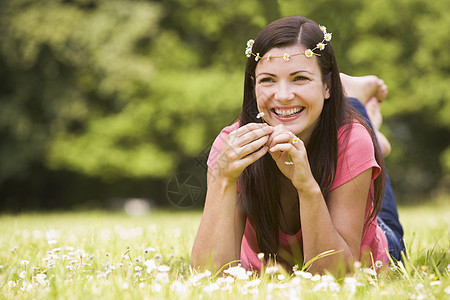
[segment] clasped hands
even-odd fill
[[[215,171],[219,172],[219,176],[224,176],[230,180],[236,181],[245,168],[269,152],[280,170],[287,178],[291,180],[294,186],[299,190],[305,181],[313,179],[308,160],[306,149],[304,143],[293,133],[285,126],[281,124],[273,126],[263,123],[249,123],[233,131],[228,135],[220,152],[216,164]]]

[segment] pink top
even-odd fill
[[[375,159],[374,147],[370,136],[366,129],[359,123],[353,123],[347,141],[347,145],[343,144],[346,133],[344,131],[342,126],[338,132],[338,152],[337,169],[331,189],[332,190],[351,180],[369,168],[373,169],[372,176],[372,180],[366,206],[365,217],[365,222],[373,209],[373,181],[379,174],[381,170]],[[368,251],[372,253],[374,262],[381,261],[384,265],[388,265],[389,261],[386,251],[388,247],[386,236],[382,230],[377,224],[376,219],[364,226],[362,236],[360,249],[362,254]],[[247,219],[241,247],[241,264],[247,269],[253,269],[260,270],[261,264],[257,256],[259,249],[254,229]],[[294,235],[285,234],[280,228],[279,233],[279,245],[280,249],[279,253],[286,251],[291,254],[296,256],[294,252],[302,253],[302,236],[301,229]],[[224,128],[214,142],[211,149],[207,164],[212,170],[215,167],[217,156],[228,134],[240,127],[237,122]],[[276,259],[280,262],[280,257]]]

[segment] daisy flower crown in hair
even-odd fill
[[[324,51],[326,44],[325,42],[331,41],[332,33],[328,33],[325,26],[318,25],[324,35],[323,40],[317,44],[315,48],[311,49],[307,49],[302,53],[290,54],[284,53],[283,56],[273,56],[269,54],[263,57],[260,56],[260,53],[252,53],[252,49],[254,42],[253,38],[247,41],[247,46],[244,54],[248,57],[254,56],[256,62],[264,58],[268,61],[277,58],[282,58],[285,62],[289,61],[292,56],[301,55],[305,55],[308,59],[314,55],[320,56],[320,54],[313,51],[317,50]]]

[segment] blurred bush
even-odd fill
[[[450,182],[450,87],[447,82],[450,68],[450,54],[445,50],[448,45],[447,29],[450,25],[450,1],[382,0],[366,2],[350,0],[293,1],[183,0],[148,1],[113,1],[91,0],[58,1],[42,0],[12,0],[0,2],[0,199],[8,206],[18,208],[70,207],[81,203],[102,205],[106,199],[117,197],[145,197],[165,204],[165,182],[179,171],[204,172],[198,166],[199,155],[203,160],[211,143],[221,128],[234,121],[240,109],[242,95],[245,41],[256,35],[265,24],[281,16],[301,14],[327,26],[333,34],[333,43],[342,71],[355,75],[375,74],[383,78],[390,87],[390,94],[383,107],[385,118],[384,130],[393,143],[393,151],[387,160],[396,192],[402,201],[444,191]]]

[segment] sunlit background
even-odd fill
[[[11,212],[37,210],[102,208],[126,210],[129,214],[137,215],[157,207],[188,209],[202,206],[205,190],[205,163],[212,142],[221,129],[235,120],[241,108],[246,40],[254,37],[267,23],[283,16],[298,14],[306,16],[327,27],[333,34],[333,45],[342,71],[352,75],[376,74],[389,85],[389,95],[382,107],[384,118],[383,133],[390,139],[393,150],[386,160],[398,202],[404,204],[428,201],[450,192],[450,54],[449,50],[450,1],[390,0],[363,1],[351,0],[294,1],[214,0],[119,1],[83,0],[66,1],[46,0],[9,0],[0,3],[0,210]]]

